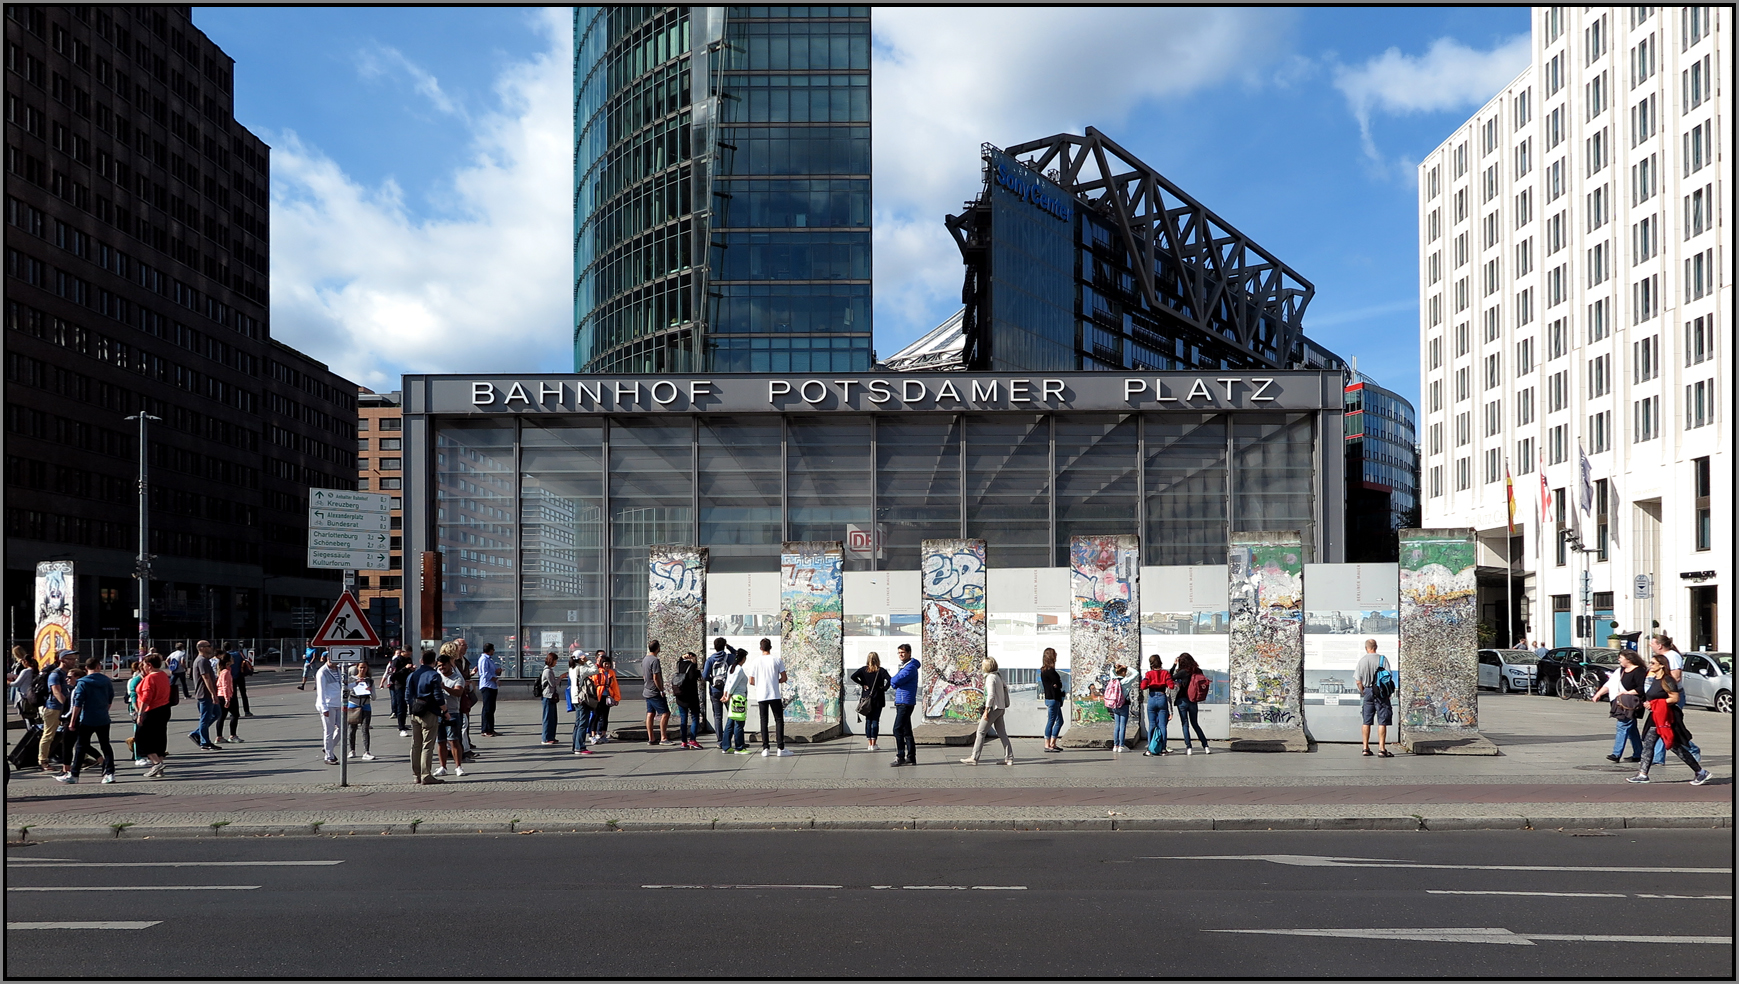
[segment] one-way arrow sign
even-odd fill
[[[320,647],[346,646],[377,647],[382,643],[354,595],[346,591],[337,601],[317,632],[310,640],[310,645]]]

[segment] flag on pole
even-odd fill
[[[1594,490],[1591,464],[1583,447],[1579,442],[1580,506],[1581,513],[1591,513],[1594,501]]]
[[[1544,454],[1542,450],[1538,464],[1540,479],[1540,521],[1543,526],[1553,521],[1552,512],[1553,498],[1547,482]]]
[[[1516,500],[1512,478],[1506,456],[1504,465],[1505,475],[1506,510],[1507,530],[1512,537],[1515,533]]]

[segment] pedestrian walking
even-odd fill
[[[691,651],[685,653],[678,661],[672,683],[672,695],[678,708],[680,748],[699,751],[702,747],[698,740],[700,727],[704,720],[702,715],[700,689],[702,680],[701,665],[697,654]]]
[[[916,704],[921,663],[913,658],[910,645],[902,643],[897,648],[898,664],[890,679],[889,688],[893,692],[894,714],[892,732],[896,746],[896,759],[890,763],[891,767],[915,765],[915,736],[911,720]]]
[[[746,746],[746,729],[748,690],[748,674],[746,668],[747,653],[739,650],[729,656],[730,664],[724,684],[724,702],[726,706],[724,747],[723,751],[740,755],[751,754]]]
[[[71,752],[69,770],[54,777],[64,784],[77,784],[84,759],[94,738],[101,750],[102,783],[113,783],[115,779],[115,760],[110,738],[111,719],[110,710],[114,696],[113,681],[102,672],[102,658],[94,655],[85,661],[85,673],[74,686],[70,699],[69,730],[76,738],[76,745]]]
[[[231,651],[235,694],[239,702],[241,716],[252,717],[250,698],[248,692],[248,680],[255,672],[252,650],[243,650],[238,647]]]
[[[732,663],[732,653],[725,638],[717,636],[713,641],[713,650],[707,657],[702,667],[702,677],[708,693],[708,700],[711,708],[713,729],[718,738],[721,750],[726,749],[724,718],[724,682]]]
[[[218,724],[224,709],[217,690],[217,676],[212,644],[204,639],[196,643],[196,652],[188,671],[192,679],[193,693],[199,715],[195,730],[188,736],[200,749],[207,750],[217,750],[221,747],[213,741],[210,733],[214,725]]]
[[[407,689],[411,700],[409,711],[411,730],[411,761],[415,783],[424,785],[439,784],[444,781],[432,775],[435,746],[438,741],[446,697],[436,665],[436,652],[426,651],[421,654],[421,665],[407,677]]]
[[[329,765],[337,765],[342,743],[342,727],[344,715],[344,683],[328,652],[315,656],[316,668],[314,674],[314,681],[316,689],[316,708],[321,720],[323,761]]]
[[[78,650],[68,648],[57,651],[55,659],[47,670],[45,687],[39,690],[44,696],[40,714],[43,731],[38,750],[39,765],[45,771],[60,771],[54,768],[57,750],[56,744],[63,718],[69,710],[71,689],[70,672]]]
[[[1638,719],[1643,715],[1643,694],[1648,672],[1638,655],[1628,649],[1619,653],[1619,667],[1613,671],[1600,689],[1589,698],[1592,702],[1606,696],[1615,725],[1615,737],[1612,751],[1607,757],[1610,762],[1618,763],[1627,744],[1634,747],[1634,755],[1627,760],[1640,763],[1643,750],[1642,739]]]
[[[1651,637],[1650,642],[1651,655],[1661,655],[1667,660],[1668,674],[1673,682],[1682,691],[1682,679],[1684,662],[1682,654],[1669,635],[1661,633]],[[1666,744],[1658,744],[1654,749],[1653,764],[1659,765],[1664,763],[1667,750]],[[1700,760],[1701,753],[1695,742],[1687,738],[1685,743],[1689,751]]]
[[[400,737],[409,737],[408,718],[410,701],[407,682],[414,667],[407,651],[400,647],[382,674],[381,687],[388,690],[391,700],[391,711],[398,728]]]
[[[659,654],[662,643],[655,639],[649,642],[642,667],[642,695],[646,705],[646,732],[648,745],[659,745],[661,736],[664,743],[668,743],[669,704],[664,689],[664,682]],[[653,732],[655,718],[658,726],[658,733]]]
[[[172,682],[170,676],[162,669],[164,661],[160,653],[151,652],[144,658],[145,670],[139,684],[135,699],[136,706],[134,754],[148,763],[144,776],[150,779],[162,778],[166,766],[168,724],[171,714]]]
[[[978,765],[987,735],[994,734],[1001,740],[1004,752],[1003,765],[1010,766],[1014,765],[1013,748],[1004,719],[1009,703],[1009,693],[1005,683],[998,673],[998,662],[993,658],[987,657],[981,664],[984,703],[977,729],[973,750],[969,756],[961,760],[963,764]],[[1123,719],[1127,719],[1127,706]]]
[[[605,743],[611,740],[608,734],[610,709],[621,704],[621,694],[618,675],[614,669],[613,657],[604,650],[598,650],[595,654],[597,670],[596,674],[599,704],[593,713],[590,725],[595,743]]]
[[[569,680],[569,699],[575,715],[572,738],[572,752],[576,755],[587,755],[594,754],[587,747],[587,734],[592,713],[598,703],[599,695],[592,685],[592,678],[596,673],[596,668],[591,665],[585,655],[576,649],[574,655],[570,657]]]
[[[235,662],[231,654],[223,653],[217,657],[218,695],[221,707],[214,737],[219,742],[242,743],[237,733],[241,713],[236,682]],[[227,739],[222,734],[227,721],[230,734]]]
[[[1626,779],[1633,784],[1650,782],[1650,768],[1654,764],[1656,747],[1663,745],[1693,771],[1692,785],[1703,785],[1711,776],[1701,765],[1683,716],[1683,692],[1678,681],[1673,678],[1671,664],[1665,652],[1656,652],[1652,657],[1644,688],[1647,710],[1643,735],[1643,752],[1639,774]]]
[[[129,674],[125,689],[125,699],[128,722],[135,722],[138,718],[137,690],[145,672],[145,664],[143,660],[131,660],[128,665]],[[132,735],[127,738],[125,742],[136,766],[143,766],[147,764],[136,748],[138,735],[135,723]]]
[[[318,666],[318,650],[311,646],[304,649],[302,674],[298,689],[305,689],[307,682],[316,671]]]
[[[1206,700],[1211,688],[1211,681],[1190,653],[1181,653],[1174,661],[1170,672],[1174,683],[1172,703],[1179,721],[1187,755],[1194,755],[1191,740],[1192,729],[1199,740],[1204,754],[1211,754],[1211,749],[1199,722],[1198,712],[1199,704]]]
[[[1386,749],[1386,730],[1393,722],[1392,700],[1394,691],[1393,674],[1388,671],[1385,657],[1378,653],[1378,644],[1374,638],[1365,641],[1365,655],[1355,664],[1354,675],[1355,683],[1361,696],[1361,755],[1372,756],[1370,745],[1371,730],[1374,725],[1377,730],[1378,746],[1377,757],[1392,758],[1394,754]]]
[[[1045,743],[1043,747],[1044,752],[1061,753],[1060,737],[1064,722],[1063,711],[1065,693],[1060,674],[1056,668],[1057,654],[1054,648],[1047,648],[1042,652],[1040,673],[1039,675],[1043,699],[1046,709],[1046,722],[1044,728]]]
[[[850,679],[861,688],[857,714],[863,723],[867,751],[879,751],[878,742],[881,716],[885,707],[886,695],[891,683],[891,677],[881,665],[878,652],[869,652],[867,656],[865,665],[854,671]]]
[[[191,660],[183,643],[170,653],[166,665],[172,683],[179,688],[181,697],[189,699],[192,695],[189,689],[187,674]]]
[[[373,684],[366,660],[361,660],[357,664],[345,698],[345,721],[347,728],[347,757],[372,762],[376,757],[371,754],[371,729]],[[361,739],[361,756],[357,755],[357,742],[359,731]]]
[[[747,663],[749,676],[748,687],[748,699],[759,706],[762,749],[762,756],[788,757],[793,753],[785,748],[783,686],[788,681],[784,661],[771,653],[771,641],[764,637],[760,642],[760,653]],[[777,752],[771,749],[769,743],[769,714],[777,735]]]
[[[452,759],[452,775],[465,776],[463,766],[464,756],[462,734],[463,722],[460,708],[466,682],[457,668],[458,646],[449,642],[444,646],[436,664],[440,686],[444,695],[444,712],[437,741],[438,764],[431,774],[435,777],[445,776],[450,754]],[[554,653],[550,653],[546,666],[546,676],[553,670]],[[553,699],[545,703],[547,708]]]
[[[1174,681],[1170,673],[1164,668],[1161,655],[1153,654],[1149,656],[1149,667],[1141,681],[1141,689],[1144,695],[1146,712],[1145,722],[1149,737],[1143,756],[1162,756],[1170,753],[1167,747],[1170,710],[1169,694],[1174,685]]]
[[[478,666],[478,687],[481,705],[480,718],[480,732],[483,736],[496,737],[496,707],[499,694],[499,680],[502,667],[500,659],[496,656],[493,643],[485,643],[482,648]]]
[[[36,684],[39,677],[35,659],[23,650],[23,646],[13,646],[14,656],[19,668],[13,680],[13,703],[21,718],[27,726],[39,718],[41,703],[35,698]]]
[[[543,667],[536,682],[537,696],[542,700],[542,746],[552,746],[557,744],[555,737],[557,726],[557,703],[560,692],[560,676],[556,669],[557,655],[554,651],[546,653]]]

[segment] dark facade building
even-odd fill
[[[726,371],[864,371],[872,364],[869,67],[869,7],[609,6],[575,10],[574,301],[576,370],[595,372]]]
[[[139,427],[126,416],[150,413],[147,453],[150,475],[151,630],[154,638],[294,634],[296,610],[331,602],[337,574],[305,568],[307,487],[353,488],[356,388],[320,363],[272,338],[269,321],[268,148],[233,118],[234,62],[191,23],[190,6],[6,6],[6,602],[19,633],[29,631],[32,569],[42,559],[74,560],[79,637],[135,638]]]
[[[1397,529],[1421,526],[1419,507],[1419,457],[1415,410],[1409,401],[1356,372],[1345,388],[1346,477],[1347,481],[1346,557],[1348,562],[1394,563],[1398,558]]]

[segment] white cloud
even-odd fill
[[[496,81],[497,110],[467,119],[472,141],[468,162],[453,172],[447,210],[438,218],[417,218],[405,206],[401,189],[390,181],[369,189],[348,176],[338,164],[291,133],[279,134],[273,156],[272,265],[274,334],[362,384],[378,389],[396,387],[399,373],[571,368],[571,14],[563,9],[537,15],[548,42],[542,54],[507,68]],[[452,106],[434,78],[401,57],[386,66],[406,72],[435,104]]]
[[[1289,19],[1275,10],[1246,8],[995,8],[879,7],[875,9],[873,68],[877,349],[885,358],[957,307],[962,271],[959,256],[941,221],[978,192],[981,142],[1004,146],[1095,125],[1117,139],[1116,130],[1139,105],[1231,83],[1258,84],[1263,70],[1279,51]]]
[[[428,99],[433,106],[442,113],[464,117],[464,111],[441,89],[438,79],[432,74],[413,62],[397,49],[384,45],[358,52],[356,57],[357,71],[365,78],[377,78],[401,74],[408,78],[416,92]]]
[[[1355,68],[1337,66],[1334,85],[1343,92],[1360,126],[1364,149],[1371,160],[1382,160],[1371,136],[1371,116],[1376,112],[1403,115],[1481,106],[1525,68],[1530,60],[1530,35],[1520,34],[1483,53],[1448,37],[1436,39],[1422,56],[1410,56],[1393,47]]]

